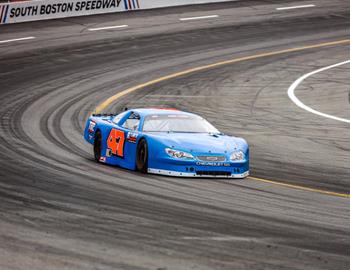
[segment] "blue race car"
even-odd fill
[[[247,143],[244,139],[225,135],[220,132],[206,120],[197,115],[173,109],[135,109],[125,111],[117,115],[93,114],[87,121],[83,137],[93,146],[95,160],[100,162],[146,173],[185,177],[209,177],[232,178],[246,178],[249,174],[249,148]]]

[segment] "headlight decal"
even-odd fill
[[[239,161],[244,160],[245,156],[243,152],[241,151],[237,151],[239,152],[233,152],[230,157],[230,160],[233,161]]]
[[[193,160],[194,159],[193,155],[187,152],[179,150],[172,149],[170,148],[166,148],[165,151],[170,157],[181,159]]]

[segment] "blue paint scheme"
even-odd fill
[[[142,137],[147,141],[149,151],[148,160],[148,168],[183,173],[202,171],[213,171],[230,172],[237,175],[247,175],[249,171],[249,148],[247,143],[244,139],[220,134],[194,133],[143,132],[142,129],[145,117],[149,115],[174,114],[184,114],[193,115],[193,114],[176,110],[154,109],[134,109],[122,113],[116,116],[100,115],[93,115],[87,120],[84,135],[85,140],[94,145],[95,135],[97,130],[101,131],[102,139],[102,149],[101,154],[105,163],[118,166],[132,170],[136,170],[136,157],[137,145]],[[124,156],[123,158],[113,155],[107,157],[107,140],[112,128],[123,131],[125,135]],[[169,156],[165,151],[165,148],[172,148],[190,153],[196,158],[193,160],[183,160]],[[140,116],[140,123],[137,130],[134,131],[121,127],[133,112]],[[197,156],[224,156],[226,161],[220,162],[204,162],[197,159]],[[240,161],[230,161],[230,154],[241,150],[244,154],[244,159]],[[126,139],[131,132],[134,141],[129,141]],[[90,125],[93,121],[95,124]]]

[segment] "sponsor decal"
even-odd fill
[[[53,18],[57,18],[73,16],[85,15],[103,13],[104,11],[109,12],[125,11],[139,9],[141,0],[87,0],[83,1],[65,0],[55,0],[51,1],[37,1],[27,2],[29,1],[0,5],[0,24],[17,22]]]
[[[0,23],[2,24],[6,23],[7,18],[8,16],[9,6],[8,4],[6,5],[1,5],[0,8]]]
[[[103,163],[107,162],[106,161],[106,157],[100,157],[99,161]]]
[[[124,2],[125,10],[129,10],[138,9],[140,8],[139,0],[124,0]]]
[[[220,166],[229,167],[230,165],[230,163],[224,162],[197,162],[196,165],[201,166]]]
[[[96,122],[92,121],[91,122],[90,120],[88,131],[89,133],[93,133],[95,132],[94,128],[95,130]]]
[[[214,156],[209,156],[205,158],[209,161],[217,161],[218,159],[218,157]]]
[[[129,132],[127,136],[127,141],[132,143],[136,143],[138,135],[138,133],[133,132]]]
[[[121,0],[91,0],[87,1],[66,2],[62,1],[57,3],[50,3],[38,5],[34,5],[19,7],[21,6],[11,8],[10,14],[10,18],[30,16],[44,15],[48,15],[62,13],[66,13],[76,11],[76,12],[96,10],[103,9],[109,9],[119,7]]]
[[[106,151],[106,155],[107,157],[111,157],[112,156],[112,152],[111,149],[107,149]]]

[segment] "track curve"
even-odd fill
[[[0,119],[1,154],[0,189],[1,228],[0,235],[0,266],[5,269],[23,269],[24,265],[30,265],[37,269],[63,269],[240,269],[349,269],[349,203],[347,199],[246,180],[239,181],[187,180],[157,176],[147,176],[94,163],[89,146],[82,141],[82,125],[87,117],[102,101],[122,90],[174,72],[233,58],[348,38],[348,14],[333,1],[319,1],[326,7],[301,13],[276,14],[274,1],[248,1],[210,6],[210,13],[217,13],[224,19],[212,22],[196,22],[180,26],[174,19],[182,12],[190,15],[208,11],[208,6],[172,9],[165,15],[158,11],[136,13],[134,18],[111,16],[86,18],[11,26],[5,29],[2,40],[16,33],[39,36],[36,40],[14,45],[6,45],[0,55],[1,66]],[[346,193],[350,191],[348,158],[350,143],[347,137],[348,125],[308,115],[288,100],[287,89],[294,80],[311,70],[345,60],[350,45],[343,44],[310,50],[271,56],[206,70],[165,81],[118,99],[106,110],[116,112],[124,107],[173,106],[198,113],[206,117],[224,132],[245,137],[251,143],[253,176]],[[342,85],[333,106],[320,94],[315,101],[313,93],[322,91],[322,84],[305,87],[303,97],[329,109],[337,108],[345,93],[348,70],[334,73],[334,81]],[[92,35],[85,30],[92,25],[127,21],[136,27],[120,32],[108,31]],[[159,21],[168,22],[160,26]]]

